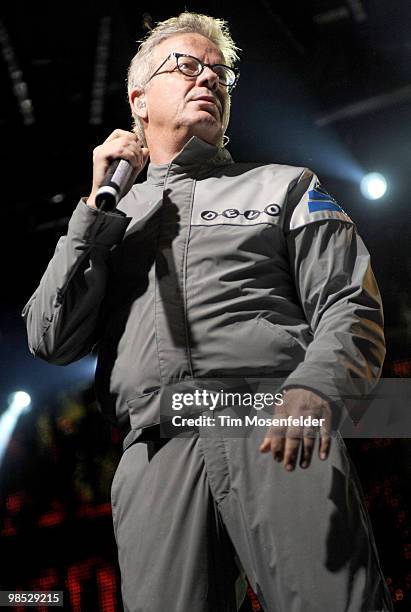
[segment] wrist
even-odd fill
[[[93,208],[97,208],[95,201],[95,197],[96,193],[95,191],[92,191],[88,197],[84,198],[85,201],[87,205]]]

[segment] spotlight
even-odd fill
[[[23,391],[19,391],[12,393],[9,397],[9,406],[0,417],[0,466],[10,439],[17,424],[19,418],[22,413],[27,412],[31,403],[31,399],[29,394]]]
[[[11,400],[10,404],[17,410],[22,410],[28,407],[31,403],[31,398],[29,394],[23,391],[18,391],[10,395],[10,400]]]
[[[387,188],[387,182],[385,178],[382,174],[375,172],[364,175],[361,181],[360,188],[362,193],[365,198],[375,200],[383,197],[386,192]]]

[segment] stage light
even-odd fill
[[[24,391],[17,391],[10,396],[11,402],[11,403],[16,410],[22,410],[28,407],[31,403],[31,398],[29,394]]]
[[[9,406],[0,417],[0,465],[6,450],[10,439],[17,424],[19,418],[22,413],[27,412],[31,402],[31,398],[29,394],[23,391],[18,391],[13,393],[9,397]]]
[[[374,200],[383,197],[386,192],[387,188],[387,182],[385,178],[382,174],[375,172],[364,175],[361,181],[360,188],[362,193],[365,198]]]

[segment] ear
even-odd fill
[[[129,95],[129,101],[132,113],[139,116],[142,119],[146,119],[148,114],[147,105],[145,94],[143,90],[136,89],[132,89]]]

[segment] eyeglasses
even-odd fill
[[[222,64],[214,64],[212,65],[203,63],[199,59],[192,56],[172,51],[147,81],[147,83],[155,76],[157,75],[162,67],[171,57],[175,58],[178,70],[183,74],[190,77],[195,77],[201,74],[205,67],[209,67],[219,77],[219,83],[227,87],[229,94],[233,90],[237,83],[240,75],[239,69],[229,67]],[[168,73],[173,71],[164,71]]]

